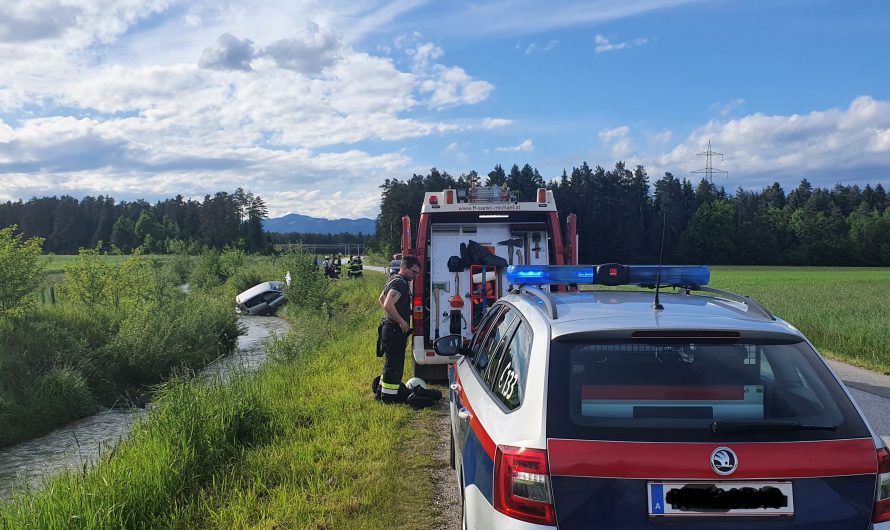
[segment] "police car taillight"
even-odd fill
[[[886,447],[877,450],[878,464],[878,481],[875,501],[872,522],[877,523],[890,521],[890,452]]]
[[[498,445],[496,452],[494,474],[494,506],[496,510],[512,518],[537,524],[556,525],[555,511],[553,507],[546,450],[522,448]]]

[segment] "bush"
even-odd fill
[[[108,287],[112,279],[113,269],[106,259],[101,256],[98,243],[96,249],[80,249],[78,259],[64,266],[65,278],[61,286],[61,290],[65,298],[90,308],[107,303]]]
[[[27,296],[36,290],[42,281],[46,262],[40,259],[43,239],[35,238],[24,240],[22,235],[14,235],[17,227],[11,226],[0,230],[0,318],[21,316],[25,309],[34,301]]]
[[[305,311],[315,312],[329,317],[336,302],[336,291],[332,289],[332,282],[325,277],[323,273],[315,270],[314,256],[300,250],[285,254],[279,260],[280,266],[286,272],[290,272],[292,282],[285,288],[285,294],[288,300],[288,304],[284,310],[284,316],[293,321],[297,321]]]
[[[225,275],[220,264],[220,256],[219,251],[213,249],[202,252],[195,260],[194,266],[189,277],[189,282],[191,290],[207,290],[221,285],[225,279]]]
[[[171,256],[165,262],[164,266],[167,270],[167,277],[173,278],[177,284],[181,284],[187,282],[192,269],[192,257],[185,253],[178,253]]]
[[[167,304],[148,303],[134,308],[121,323],[120,331],[108,345],[109,357],[114,359],[108,378],[118,385],[131,385],[135,383],[152,383],[160,381],[176,367],[198,368],[232,351],[242,330],[238,324],[237,316],[230,303],[196,294]],[[125,388],[118,388],[118,392],[129,390]]]
[[[95,311],[84,311],[80,308],[65,306],[52,306],[44,305],[34,309],[14,327],[5,327],[0,330],[0,394],[13,402],[27,401],[30,391],[39,384],[39,379],[57,367],[66,367],[77,371],[87,379],[94,390],[102,389],[103,383],[98,376],[105,362],[101,354],[103,347],[116,332],[120,322],[114,314],[101,308]]]

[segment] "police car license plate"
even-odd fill
[[[763,482],[721,482],[648,482],[649,517],[695,516],[699,517],[790,516],[794,515],[792,483],[787,481]]]

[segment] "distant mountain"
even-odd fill
[[[375,221],[369,218],[351,219],[330,219],[318,218],[293,213],[277,218],[272,218],[264,220],[264,229],[269,232],[284,233],[298,232],[303,233],[315,233],[326,234],[347,233],[373,235],[375,231]]]

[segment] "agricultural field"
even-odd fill
[[[885,373],[890,373],[890,269],[884,268],[763,267],[727,267],[711,267],[711,287],[732,291],[754,298],[773,313],[800,329],[824,355]]]
[[[65,266],[79,259],[77,255],[47,255],[41,258],[47,263],[45,271],[48,275],[63,274]],[[102,257],[108,265],[118,266],[125,262],[131,256],[127,255],[103,255]],[[168,256],[155,256],[164,259]]]

